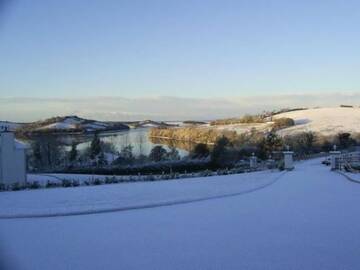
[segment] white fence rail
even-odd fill
[[[344,170],[349,172],[360,173],[360,152],[353,152],[349,153],[342,154],[338,157],[336,159],[336,169],[340,170]]]

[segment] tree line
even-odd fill
[[[334,144],[338,145],[338,149],[347,149],[360,143],[360,134],[340,133],[335,136],[323,136],[314,132],[304,132],[282,137],[277,134],[274,130],[265,133],[254,130],[250,132],[228,137],[227,132],[214,138],[214,144],[202,143],[195,144],[186,157],[181,158],[177,149],[173,146],[167,149],[160,145],[154,146],[148,155],[134,155],[133,146],[129,144],[122,147],[121,151],[117,151],[112,143],[102,141],[96,133],[89,146],[83,149],[79,150],[75,143],[70,147],[66,147],[57,141],[56,137],[49,136],[38,138],[33,141],[28,160],[29,170],[39,172],[64,171],[78,169],[108,168],[109,170],[131,166],[141,168],[146,164],[150,166],[156,164],[161,163],[165,164],[168,162],[172,164],[179,162],[183,163],[182,168],[186,168],[186,162],[201,161],[203,167],[204,163],[208,169],[228,168],[235,167],[241,160],[247,160],[253,153],[261,160],[266,160],[270,158],[276,159],[277,155],[281,157],[281,152],[289,148],[295,152],[296,158],[304,158],[310,155],[322,152],[327,152],[333,149]]]

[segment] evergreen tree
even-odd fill
[[[59,166],[62,166],[65,159],[64,153],[65,155],[64,147],[57,139],[56,137],[52,136],[41,136],[43,137],[36,138],[32,144],[33,153],[33,166],[38,169],[53,169]]]
[[[298,154],[306,155],[311,153],[314,149],[314,145],[316,138],[315,133],[311,132],[303,132],[298,135],[295,141],[296,141],[297,145],[297,151],[300,153]]]
[[[33,165],[35,168],[36,169],[41,169],[43,164],[43,162],[41,150],[41,145],[39,141],[37,140],[35,140],[32,144],[33,163]]]
[[[258,147],[257,156],[262,159],[265,159],[272,155],[273,151],[278,151],[282,149],[283,147],[283,142],[281,138],[273,131],[269,133],[259,142]]]
[[[102,149],[101,148],[101,142],[99,138],[97,133],[96,132],[90,146],[90,158],[93,160],[100,154]]]
[[[203,158],[207,157],[210,153],[210,152],[207,145],[202,143],[198,143],[200,144],[196,144],[194,148],[191,152],[191,157],[194,158]]]
[[[217,140],[211,153],[211,162],[213,166],[217,167],[222,166],[224,159],[225,154],[226,156],[226,148],[229,144],[230,143],[228,139],[227,138],[223,136]]]
[[[69,153],[69,161],[72,163],[76,161],[78,156],[77,145],[76,143],[72,143],[71,149]]]
[[[166,158],[167,152],[162,146],[158,145],[158,146],[153,147],[149,155],[149,159],[153,161],[158,162],[164,160]]]
[[[108,164],[107,160],[106,159],[105,155],[103,151],[102,150],[98,156],[98,158],[97,165],[100,166],[104,166]]]
[[[350,133],[339,133],[337,137],[337,139],[340,149],[345,149],[356,144],[356,141],[352,138]]]

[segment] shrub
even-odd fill
[[[105,180],[105,184],[110,184],[118,182],[117,181],[117,180],[114,176],[112,177],[106,177]]]
[[[289,118],[279,118],[274,120],[273,128],[276,130],[282,129],[293,126],[295,125],[295,121],[293,119]]]
[[[52,182],[48,180],[45,186],[46,188],[50,188],[59,186],[59,184]]]
[[[226,148],[229,144],[229,140],[225,137],[223,137],[217,140],[211,153],[211,162],[212,166],[217,167],[221,167],[224,163],[224,157],[226,153]]]
[[[15,184],[14,182],[11,186],[11,190],[14,191],[18,191],[24,189],[23,185],[22,187],[17,181]]]
[[[265,121],[263,117],[259,115],[246,115],[240,118],[235,118],[221,119],[210,122],[210,125],[214,126],[217,125],[222,125],[241,124],[260,123],[264,123]]]
[[[356,144],[356,141],[352,138],[350,133],[339,133],[337,136],[337,140],[339,145],[341,149],[345,149]]]
[[[208,156],[209,156],[210,152],[208,146],[206,144],[200,143],[198,144],[196,144],[196,145],[192,151],[191,150],[190,156],[193,158],[199,159],[200,158],[204,158]]]
[[[93,181],[94,186],[95,185],[99,185],[103,184],[103,181],[97,178]]]
[[[62,187],[71,187],[72,186],[72,182],[69,180],[64,179],[63,181],[62,179]]]
[[[284,171],[285,169],[285,164],[283,160],[282,160],[278,162],[277,167],[280,171]]]
[[[73,180],[72,182],[72,186],[75,187],[76,187],[80,186],[80,182],[77,180]]]
[[[28,188],[33,189],[38,189],[42,186],[38,183],[40,182],[35,181],[31,183],[30,184],[28,187]]]

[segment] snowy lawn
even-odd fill
[[[354,173],[346,172],[342,172],[343,174],[347,176],[347,177],[353,181],[359,182],[360,184],[360,173]]]
[[[280,172],[274,172],[265,171],[261,172],[224,176],[219,176],[203,178],[196,178],[151,182],[129,183],[84,187],[68,188],[59,188],[35,190],[28,190],[13,192],[2,192],[0,195],[0,218],[9,217],[49,216],[79,214],[125,210],[130,209],[182,203],[216,197],[223,196],[228,196],[241,193],[253,191],[271,184],[279,178],[284,173]],[[70,176],[67,177],[75,177],[79,180],[87,179],[92,176],[80,175]],[[57,175],[62,178],[67,175]],[[45,180],[49,176],[43,176]]]
[[[360,264],[360,231],[359,227],[360,185],[347,181],[343,176],[329,171],[329,168],[319,164],[322,159],[299,163],[295,170],[286,174],[273,184],[263,189],[242,195],[173,206],[89,215],[45,218],[13,219],[0,219],[0,270],[71,269],[126,269],[175,270],[179,269],[196,270],[200,269],[253,270],[273,269],[296,270],[312,269],[321,270],[348,270],[357,269]],[[122,188],[126,185],[109,185],[98,188],[108,188],[111,197],[111,188]],[[14,193],[14,205],[17,205],[16,193],[26,197],[33,192],[25,192]],[[40,190],[32,199],[42,201],[40,193],[46,194],[47,190]],[[150,184],[161,189],[161,181]],[[72,191],[81,190],[85,192],[89,188],[77,188]],[[191,184],[193,179],[178,184]],[[9,195],[1,192],[0,197]],[[214,183],[212,189],[218,188]],[[11,207],[11,203],[7,203],[7,207]],[[60,189],[69,192],[73,190]],[[221,184],[220,178],[216,183]]]

